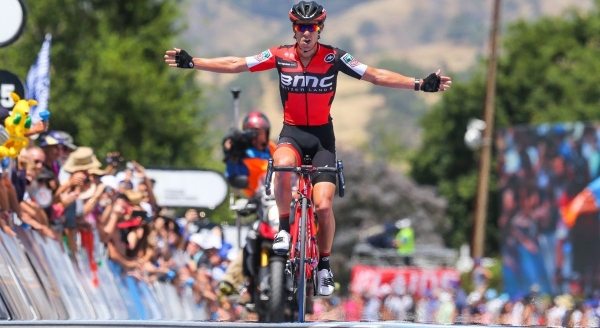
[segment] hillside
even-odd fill
[[[414,75],[423,76],[438,67],[454,73],[468,71],[487,51],[486,46],[492,1],[470,0],[434,0],[412,1],[384,0],[359,1],[355,0],[324,0],[329,14],[322,38],[323,43],[333,44],[351,52],[363,62],[377,66],[382,59],[390,59],[407,62],[416,68]],[[248,0],[195,1],[189,0],[185,2],[189,28],[184,35],[184,46],[188,48],[197,56],[235,55],[240,56],[252,55],[269,46],[293,42],[291,29],[285,13],[294,1]],[[200,73],[197,77],[211,89],[205,105],[218,116],[217,122],[232,122],[231,98],[228,88],[233,85],[243,85],[241,108],[242,113],[254,108],[263,109],[274,123],[273,131],[278,131],[281,125],[280,102],[276,87],[274,74],[268,73],[248,77],[238,76],[220,76],[210,73]],[[386,98],[374,93],[371,85],[342,76],[333,111],[339,145],[363,146],[374,131],[368,130],[374,110],[390,111]],[[571,7],[583,10],[591,7],[593,0],[504,0],[501,15],[504,28],[517,19],[534,20],[544,15],[559,15]],[[439,99],[440,95],[421,95],[420,101],[430,105]],[[411,104],[393,110],[410,112]],[[418,137],[418,127],[414,126],[409,134]],[[416,121],[419,117],[410,117],[410,121]]]

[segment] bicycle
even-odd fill
[[[297,196],[293,198],[290,214],[290,223],[291,245],[285,271],[292,285],[288,288],[291,293],[292,311],[294,311],[294,305],[297,306],[297,317],[299,322],[305,322],[307,296],[307,282],[312,282],[313,297],[317,295],[317,267],[319,260],[319,252],[316,238],[317,226],[312,198],[312,174],[330,172],[337,174],[338,182],[338,195],[343,198],[345,190],[345,180],[343,174],[343,164],[341,160],[336,160],[336,167],[316,167],[311,164],[311,158],[305,157],[301,166],[274,166],[272,158],[268,160],[268,166],[264,184],[267,195],[271,193],[270,184],[273,172],[291,172],[299,174]],[[283,298],[278,306],[285,304]]]

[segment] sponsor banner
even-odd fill
[[[369,294],[377,294],[383,285],[388,285],[395,291],[401,290],[414,295],[424,295],[429,291],[433,291],[440,288],[444,289],[451,288],[454,282],[459,281],[460,277],[458,270],[451,268],[428,268],[406,267],[381,267],[362,265],[357,265],[352,268],[351,275],[351,284],[350,289],[352,292]]]
[[[226,198],[228,190],[228,185],[223,175],[215,171],[191,170],[147,169],[146,172],[148,176],[156,180],[156,184],[154,188],[154,193],[159,202],[159,206],[176,207],[192,207],[213,209],[220,205]]]

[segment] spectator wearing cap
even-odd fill
[[[42,148],[46,155],[46,160],[44,164],[47,168],[51,169],[61,182],[66,180],[69,176],[63,171],[61,175],[61,167],[66,161],[71,152],[75,151],[78,147],[73,143],[73,139],[71,135],[64,131],[52,130],[40,135],[39,139],[39,146]]]
[[[202,263],[206,261],[204,257],[205,255],[203,247],[205,235],[199,233],[195,233],[190,235],[185,250],[188,257],[188,265],[192,270],[196,270],[200,265]]]

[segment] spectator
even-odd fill
[[[411,225],[411,219],[405,218],[397,222],[397,227],[399,230],[396,235],[395,244],[396,245],[398,254],[402,257],[405,265],[407,266],[411,266],[413,262],[413,258],[415,250],[415,242],[414,231]]]
[[[63,167],[64,170],[71,175],[69,179],[58,188],[57,193],[61,195],[64,207],[65,225],[65,234],[67,238],[67,243],[73,257],[76,252],[76,247],[75,236],[77,231],[77,227],[83,223],[84,207],[84,200],[80,196],[85,196],[93,190],[93,186],[87,170],[100,168],[100,163],[94,154],[92,149],[88,147],[78,147],[75,151],[70,154]]]
[[[129,229],[134,228],[140,225],[142,221],[132,218],[132,207],[128,199],[125,195],[121,194],[116,197],[113,203],[108,220],[103,228],[107,237],[106,241],[109,259],[111,260],[127,271],[136,269],[140,267],[140,263],[135,253],[131,251],[133,249],[129,243]]]
[[[52,130],[40,135],[38,139],[39,145],[43,150],[46,156],[44,164],[48,169],[52,170],[54,174],[58,177],[61,182],[66,180],[68,176],[63,170],[61,174],[61,168],[68,158],[70,153],[74,151],[77,147],[73,142],[72,136],[63,131]]]
[[[39,231],[44,235],[51,238],[57,238],[50,226],[48,217],[43,209],[31,195],[37,194],[38,188],[36,179],[43,167],[41,163],[43,162],[43,152],[31,151],[27,149],[23,149],[19,156],[18,161],[24,169],[21,175],[20,181],[25,181],[25,186],[19,196],[19,208],[18,217],[28,226]]]
[[[490,270],[482,264],[481,258],[475,258],[474,261],[474,266],[472,270],[472,277],[475,289],[480,293],[484,293],[487,288],[489,284],[489,281],[492,275]]]

